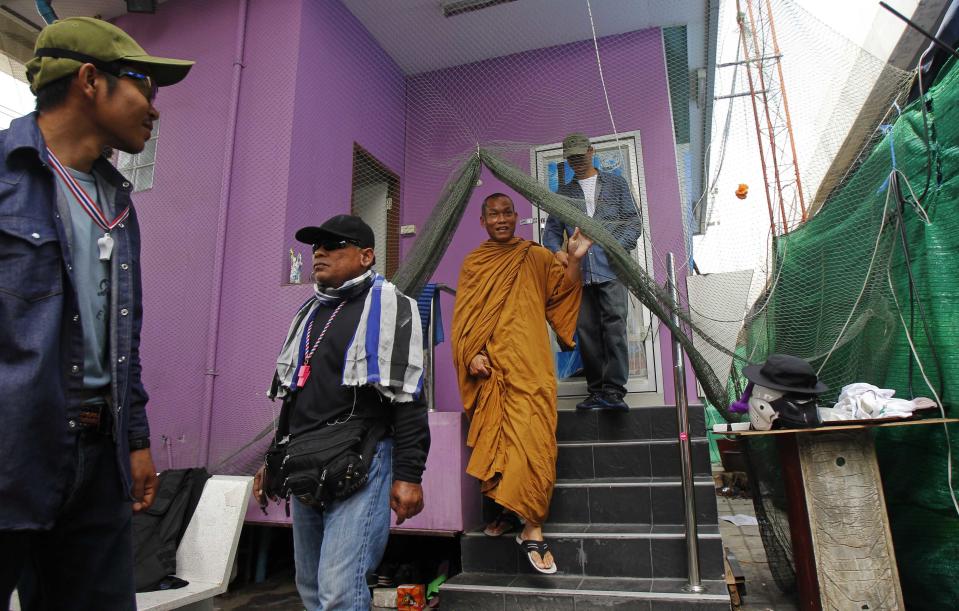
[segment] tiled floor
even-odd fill
[[[720,519],[720,528],[723,544],[733,552],[743,569],[749,594],[743,599],[744,605],[740,608],[746,611],[798,611],[798,605],[780,592],[771,576],[757,526],[739,527]],[[303,607],[296,592],[292,572],[273,574],[264,584],[250,584],[229,592],[215,599],[214,608],[218,610],[231,611],[262,609],[277,611],[301,611]],[[733,499],[718,496],[717,501],[719,515],[753,514],[753,505],[751,499]]]
[[[300,611],[304,609],[296,590],[292,573],[272,574],[263,584],[249,584],[220,596],[214,598],[214,610],[231,611],[264,609],[272,611]]]
[[[744,597],[742,609],[746,611],[797,611],[799,606],[790,598],[782,594],[774,582],[766,561],[766,556],[760,536],[758,526],[737,526],[724,520],[720,520],[720,531],[724,546],[731,550],[739,562],[745,576],[748,595]],[[717,497],[718,512],[720,516],[741,514],[754,515],[753,503],[751,499],[736,499]]]

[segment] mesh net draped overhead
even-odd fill
[[[866,53],[795,4],[786,0],[720,1],[716,57],[691,54],[693,34],[684,28],[617,30],[627,6],[583,0],[580,19],[597,26],[594,37],[497,56],[485,31],[464,26],[462,45],[490,59],[424,70],[407,77],[412,124],[406,131],[406,183],[428,185],[403,205],[430,207],[429,221],[409,248],[394,280],[415,295],[447,255],[467,205],[493,189],[477,179],[490,176],[531,205],[536,240],[546,215],[580,227],[608,252],[616,277],[628,286],[636,309],[650,315],[642,341],[658,333],[661,325],[682,340],[706,399],[728,417],[727,406],[744,390],[741,368],[779,351],[808,359],[831,389],[823,398],[827,405],[845,384],[862,380],[897,390],[900,396],[935,395],[949,405],[956,372],[956,236],[949,165],[956,76],[942,78],[929,95],[924,123],[919,102],[904,106],[913,76]],[[879,445],[904,590],[909,601],[956,600],[941,584],[955,565],[958,522],[946,489],[946,440],[941,428],[880,434]],[[612,223],[590,219],[576,202],[554,193],[572,174],[555,148],[566,133],[584,131],[594,140],[600,170],[618,172],[629,180],[637,206]],[[789,534],[775,446],[751,441],[749,451],[757,491],[756,507],[770,564],[781,588],[793,588]],[[670,251],[680,260],[680,301],[675,305],[664,288],[665,258]],[[622,243],[616,231],[637,217],[644,234],[635,246]],[[528,24],[514,20],[499,34],[505,39],[524,40]],[[928,388],[905,339],[907,327],[932,387]],[[897,188],[909,199],[911,186],[919,203],[901,206],[894,195]],[[424,34],[416,52],[430,58],[431,37]],[[909,288],[904,237],[916,282]],[[699,142],[709,148],[705,165],[696,158]],[[706,113],[712,116],[712,133],[702,133]],[[928,325],[920,324],[919,302],[924,302]],[[923,465],[920,476],[910,472],[918,459]],[[373,32],[389,48],[389,34]],[[676,311],[681,329],[669,323]],[[650,10],[674,5],[652,2]],[[706,65],[706,79],[694,69]]]
[[[376,110],[369,124],[343,124],[355,143],[351,167],[330,163],[318,152],[316,173],[352,173],[350,198],[353,212],[364,217],[376,231],[377,268],[412,296],[477,245],[480,236],[462,229],[479,215],[478,201],[496,190],[512,195],[522,220],[517,235],[540,241],[548,216],[581,228],[609,253],[613,275],[630,289],[630,374],[655,377],[654,347],[678,336],[689,357],[705,399],[729,419],[728,404],[743,391],[742,367],[780,351],[808,359],[830,387],[826,403],[847,383],[862,381],[897,390],[898,396],[931,394],[921,373],[949,407],[959,372],[959,259],[955,207],[957,74],[950,70],[929,88],[926,103],[905,104],[912,75],[874,58],[789,0],[646,0],[520,0],[444,17],[441,2],[341,2],[352,19],[321,51],[344,86],[322,91]],[[945,436],[933,426],[879,434],[878,444],[902,582],[910,607],[947,608],[959,597],[954,577],[959,550],[959,527],[946,490]],[[580,203],[555,193],[574,173],[562,156],[561,140],[574,131],[590,136],[599,170],[620,176],[630,189],[634,206],[603,222],[588,216]],[[750,442],[757,510],[768,558],[783,589],[791,586],[789,537],[775,448]],[[208,462],[217,473],[253,473],[272,432],[269,409],[263,409],[261,431],[236,447],[215,443]],[[290,250],[289,284],[308,282],[308,253]],[[678,261],[679,304],[672,301],[665,283],[668,252]],[[380,87],[354,86],[348,67],[360,63]],[[921,203],[901,205],[891,196],[897,181],[909,199],[910,184]],[[298,82],[293,62],[279,62],[277,82]],[[195,171],[189,159],[170,160],[168,175]],[[633,224],[642,230],[634,244],[623,238]],[[911,357],[907,328],[924,370]],[[718,31],[718,44],[710,50],[707,32]],[[264,123],[259,142],[276,137]],[[272,198],[271,185],[249,185]],[[153,236],[171,244],[179,236]]]

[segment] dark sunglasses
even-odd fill
[[[314,252],[321,248],[328,252],[338,250],[344,248],[349,245],[353,245],[359,247],[358,241],[351,239],[343,239],[339,240],[331,239],[322,240],[312,245],[313,251]]]
[[[148,75],[130,70],[120,70],[112,74],[119,78],[129,78],[133,80],[137,87],[151,104],[155,102],[158,92],[158,86],[154,80]]]

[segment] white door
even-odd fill
[[[375,250],[376,262],[373,267],[376,272],[385,275],[387,267],[387,215],[390,203],[388,199],[389,186],[387,182],[381,181],[371,183],[356,187],[353,194],[353,210],[355,215],[363,219],[373,230],[375,238]]]
[[[619,135],[618,141],[613,135],[590,139],[594,150],[594,164],[599,170],[620,175],[629,183],[635,200],[640,207],[644,229],[632,253],[637,261],[648,273],[652,274],[650,245],[647,238],[649,230],[647,201],[639,131]],[[626,386],[628,392],[655,392],[659,390],[657,382],[659,377],[656,370],[657,339],[652,331],[657,328],[647,308],[630,293],[627,324],[630,376]],[[555,143],[537,147],[531,150],[531,165],[536,179],[554,192],[559,188],[561,179],[564,184],[572,180],[573,172],[562,156],[562,143]],[[586,379],[581,374],[560,380],[558,391],[560,397],[586,395]],[[540,241],[548,214],[544,211],[534,208],[534,222],[537,228],[533,235]]]

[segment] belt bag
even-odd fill
[[[291,436],[271,447],[266,456],[268,476],[266,488],[268,495],[286,498],[293,496],[306,505],[323,508],[332,501],[349,497],[367,482],[377,444],[385,433],[385,425],[360,419],[338,424],[325,426],[317,430],[295,436]]]

